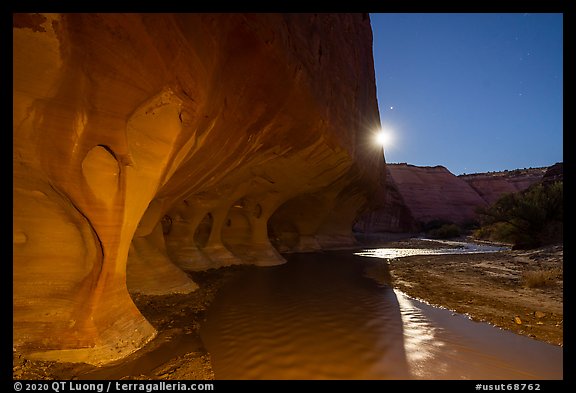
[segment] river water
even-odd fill
[[[347,251],[289,254],[285,265],[250,269],[241,273],[220,290],[208,311],[206,320],[201,329],[202,339],[211,356],[216,379],[508,379],[520,380],[537,379],[563,379],[563,355],[562,348],[496,328],[488,324],[475,322],[464,316],[411,299],[401,292],[379,284],[364,276],[364,269],[371,257],[387,258],[404,256],[413,253],[442,253],[438,250],[404,249],[373,249],[358,253]],[[489,252],[495,249],[476,249],[463,245],[458,252]]]

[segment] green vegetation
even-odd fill
[[[515,249],[528,249],[559,242],[563,240],[563,182],[556,182],[547,185],[540,183],[534,185],[523,192],[506,194],[488,208],[479,208],[478,212],[481,218],[481,227],[474,232],[474,236],[478,238],[511,243]]]
[[[425,232],[427,237],[437,239],[445,239],[452,238],[460,236],[462,232],[461,228],[457,225],[449,221],[439,219],[437,220],[433,220],[427,223],[422,227]]]
[[[457,237],[461,235],[461,230],[459,226],[455,224],[445,224],[439,228],[431,230],[427,233],[428,237],[438,239],[445,239]]]

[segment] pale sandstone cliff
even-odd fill
[[[30,357],[102,364],[126,356],[153,338],[156,332],[133,304],[128,291],[153,294],[193,291],[197,286],[181,269],[204,269],[236,263],[272,265],[284,262],[277,250],[309,250],[352,243],[351,223],[360,210],[382,197],[378,185],[385,178],[382,151],[371,143],[373,130],[379,125],[373,65],[370,21],[367,14],[14,14],[13,25],[14,84],[13,127],[14,348]]]
[[[541,168],[519,169],[511,171],[505,171],[459,175],[458,177],[470,184],[483,199],[489,204],[496,202],[501,196],[507,193],[511,193],[523,191],[533,184],[542,180],[547,168]]]
[[[445,220],[459,224],[463,224],[475,218],[475,208],[486,205],[486,203],[468,183],[451,173],[444,166],[425,167],[403,164],[386,164],[390,177],[396,185],[406,205],[410,211],[414,219],[421,223],[426,223],[433,220]]]
[[[435,220],[443,220],[465,225],[478,220],[476,208],[493,203],[506,193],[519,192],[540,181],[556,181],[562,179],[562,162],[549,167],[521,169],[506,171],[482,173],[455,176],[442,166],[424,167],[407,164],[388,164],[386,166],[386,193],[383,200],[383,207],[360,216],[354,228],[357,232],[367,234],[373,233],[416,232],[420,231],[426,223]]]

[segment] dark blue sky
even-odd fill
[[[394,139],[392,144],[384,149],[387,163],[405,162],[422,166],[444,165],[454,174],[482,172],[521,168],[548,166],[563,160],[563,14],[522,14],[506,13],[386,14],[370,14],[374,39],[374,54],[379,106],[382,126],[391,130]]]

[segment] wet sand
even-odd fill
[[[473,320],[486,322],[504,329],[548,343],[563,346],[563,244],[531,250],[502,251],[497,253],[448,255],[423,255],[400,258],[388,261],[393,286],[412,297],[433,305],[443,307],[461,314],[466,314]],[[386,243],[385,247],[410,248],[416,243],[412,240]],[[547,277],[546,281],[540,286],[533,287],[534,281],[539,277]],[[446,247],[440,243],[436,247]]]
[[[557,345],[563,345],[563,280],[562,269],[563,247],[560,245],[532,251],[507,251],[494,254],[436,255],[413,256],[384,262],[389,268],[391,282],[394,287],[414,298],[468,315],[473,319],[487,322],[519,334]],[[77,379],[166,379],[209,380],[214,378],[210,357],[200,337],[199,328],[204,321],[206,312],[219,288],[239,273],[251,269],[259,269],[252,266],[235,266],[189,274],[201,287],[189,295],[145,296],[134,295],[134,301],[143,314],[158,330],[158,337],[141,350],[119,363],[100,368],[85,364],[25,360],[18,352],[13,352],[13,379],[41,380],[46,379],[66,380]],[[522,279],[524,272],[553,269],[557,274],[544,288],[527,288]],[[385,243],[382,247],[435,247],[431,243],[412,239]],[[442,243],[436,247],[446,247]]]

